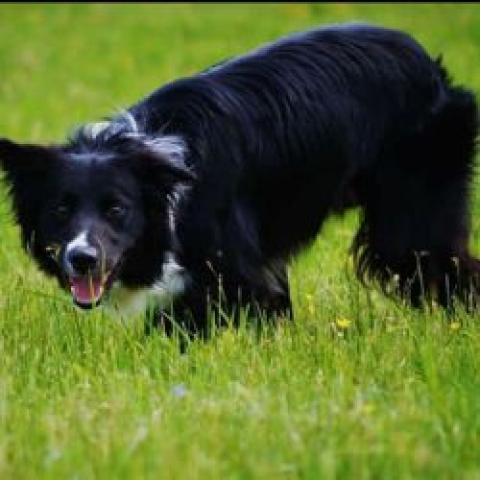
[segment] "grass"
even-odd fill
[[[328,222],[314,246],[292,263],[291,274],[296,322],[259,335],[245,324],[238,330],[225,330],[208,342],[193,342],[185,356],[179,353],[176,340],[158,334],[145,338],[139,317],[128,328],[104,312],[81,313],[23,254],[3,189],[0,216],[0,470],[0,479],[412,479],[480,479],[480,328],[477,317],[460,313],[450,320],[440,311],[418,313],[382,297],[375,289],[365,290],[354,280],[346,253],[357,223],[356,212]],[[433,55],[442,54],[455,79],[480,93],[479,43],[480,39],[480,11],[475,4],[227,4],[222,5],[156,4],[36,4],[0,5],[0,134],[24,141],[60,141],[75,124],[101,117],[118,107],[127,106],[168,80],[188,74],[288,32],[322,23],[361,20],[402,28],[416,36]],[[475,193],[472,246],[478,252],[478,197]]]

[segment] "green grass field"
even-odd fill
[[[224,480],[257,479],[480,479],[480,317],[462,313],[450,320],[442,311],[416,312],[384,298],[374,289],[365,290],[353,277],[347,251],[358,221],[356,211],[327,223],[315,245],[294,262],[290,271],[297,322],[258,334],[246,325],[237,330],[228,329],[206,342],[192,342],[187,354],[179,354],[177,341],[159,334],[144,337],[140,317],[128,328],[103,311],[79,312],[53,282],[42,276],[22,251],[4,190],[0,189],[0,396],[0,480],[9,479],[219,479]],[[130,104],[168,80],[191,74],[230,55],[238,54],[286,33],[320,24],[355,20],[402,28],[417,37],[433,55],[442,54],[455,80],[480,93],[480,6],[473,4],[358,4],[244,4],[204,5],[172,4],[6,5],[0,5],[0,135],[23,141],[59,142],[79,123],[97,119]],[[472,249],[480,253],[480,199],[475,191]]]

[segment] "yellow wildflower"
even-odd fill
[[[450,328],[452,331],[456,331],[460,330],[461,326],[461,322],[459,321],[452,321],[454,322],[450,323]]]
[[[369,415],[375,413],[376,409],[376,408],[375,404],[371,403],[364,403],[362,407],[362,414],[367,415]]]
[[[344,318],[338,318],[336,321],[336,326],[341,329],[348,329],[351,325],[351,320]]]

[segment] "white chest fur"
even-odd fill
[[[121,283],[114,284],[111,290],[108,301],[108,306],[116,312],[121,314],[126,319],[145,312],[149,307],[153,307],[161,309],[168,307],[176,297],[183,293],[189,280],[189,276],[184,267],[178,264],[173,253],[168,253],[165,257],[165,261],[162,267],[162,275],[149,287],[134,289],[124,287]]]

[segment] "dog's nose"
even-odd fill
[[[96,270],[98,263],[99,258],[97,250],[91,246],[80,246],[73,249],[68,252],[66,260],[69,265],[71,270],[74,274],[81,275],[85,275]]]

